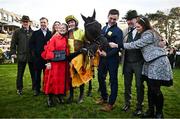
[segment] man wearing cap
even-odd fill
[[[10,57],[15,58],[17,58],[18,69],[17,74],[16,86],[18,95],[22,95],[23,85],[23,76],[26,65],[28,62],[29,70],[31,75],[32,83],[32,89],[34,89],[35,88],[34,73],[33,67],[32,58],[30,54],[29,47],[29,41],[31,36],[33,32],[33,31],[30,26],[31,22],[29,17],[24,15],[21,20],[22,28],[16,30],[13,34],[11,44],[11,48],[10,46],[12,56]]]
[[[131,92],[131,88],[132,84],[133,74],[135,75],[136,85],[137,100],[136,109],[134,113],[135,116],[143,114],[142,113],[142,104],[144,97],[144,87],[142,79],[141,81],[142,66],[144,61],[143,58],[141,51],[138,49],[135,49],[131,50],[125,50],[122,54],[122,59],[124,79],[124,85],[125,89],[124,94],[125,104],[122,109],[124,111],[128,111],[129,107],[130,109]],[[124,42],[130,42],[138,40],[140,38],[140,34],[138,34],[136,28],[135,30],[135,26],[137,19],[138,16],[136,10],[129,10],[126,15],[125,18],[127,22],[128,26],[128,27],[124,32]]]
[[[73,101],[73,87],[80,87],[80,95],[78,100],[78,104],[79,103],[83,102],[84,92],[84,84],[88,82],[92,79],[93,74],[90,66],[88,61],[86,65],[86,60],[84,55],[82,54],[79,55],[73,59],[72,60],[70,64],[70,73],[71,77],[70,88],[70,95],[68,99],[68,101],[69,103]],[[69,34],[68,41],[70,53],[73,53],[77,51],[81,48],[83,47],[84,43],[84,31],[78,28],[78,20],[72,15],[70,15],[66,17],[65,20],[68,25],[69,29]]]
[[[40,27],[42,27],[38,30],[33,32],[32,36],[30,40],[30,47],[31,53],[33,57],[34,68],[35,72],[35,87],[36,85],[35,89],[34,96],[38,96],[40,94],[41,84],[41,75],[42,69],[44,73],[46,61],[41,57],[41,53],[43,52],[44,48],[45,44],[46,46],[47,41],[49,41],[52,35],[51,36],[51,32],[48,28],[48,19],[44,17],[43,16],[40,20]]]

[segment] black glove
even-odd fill
[[[80,54],[81,54],[81,51],[79,50],[73,53],[70,53],[67,57],[67,59],[69,62],[74,58]]]
[[[86,54],[87,54],[88,50],[87,48],[81,48],[80,51],[81,53]]]

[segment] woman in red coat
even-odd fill
[[[54,51],[65,51],[65,55],[69,55],[69,51],[67,45],[67,32],[68,28],[66,24],[62,24],[61,26],[60,24],[60,33],[58,34],[53,35],[49,42],[47,44],[44,48],[44,50],[41,55],[44,59],[49,61],[50,62],[46,64],[45,74],[44,75],[44,81],[43,90],[46,95],[48,95],[48,106],[52,106],[54,105],[53,98],[52,100],[54,94],[55,95],[61,100],[62,95],[65,95],[66,92],[69,88],[68,82],[69,80],[69,65],[67,60],[57,61],[53,61],[53,60],[55,57],[55,55]]]
[[[61,103],[63,101],[61,97],[67,93],[65,92],[69,90],[70,73],[69,75],[69,62],[75,57],[81,53],[87,53],[87,49],[86,48],[82,48],[79,50],[73,53],[69,53],[69,50],[67,40],[67,34],[68,28],[67,24],[62,23],[60,26],[59,34],[54,34],[50,40],[44,48],[44,50],[41,55],[44,59],[49,61],[50,62],[46,64],[45,74],[44,72],[43,90],[46,95],[48,95],[48,99],[47,103],[49,107],[50,107],[54,105],[53,98],[54,95],[56,95]],[[62,57],[58,59],[57,57],[58,57],[61,55],[54,53],[54,51],[59,52],[65,51],[66,56],[64,60]]]

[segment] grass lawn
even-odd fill
[[[24,76],[24,83],[23,96],[19,97],[16,93],[16,80],[17,64],[10,64],[6,65],[0,65],[0,117],[7,118],[19,118],[17,117],[26,118],[31,118],[35,117],[42,118],[50,118],[54,117],[55,118],[59,117],[76,118],[129,118],[133,118],[132,112],[135,110],[136,101],[135,84],[132,88],[132,102],[131,109],[127,112],[120,111],[124,101],[123,89],[124,89],[122,76],[121,73],[121,67],[119,68],[118,95],[115,106],[114,110],[110,112],[102,112],[98,110],[102,107],[95,104],[95,100],[99,98],[99,94],[97,91],[98,87],[97,76],[93,81],[93,96],[89,97],[85,96],[83,103],[79,104],[75,102],[71,104],[58,104],[54,107],[48,108],[46,104],[46,96],[43,94],[37,97],[33,97],[33,92],[31,88],[31,82],[29,72],[27,67]],[[162,87],[163,94],[165,99],[164,110],[164,114],[165,118],[180,118],[180,69],[174,69],[174,86],[168,88],[166,87]],[[78,87],[75,91],[74,101],[78,100],[79,91]],[[146,110],[147,108],[147,94],[145,94],[144,107],[143,109]],[[86,90],[86,94],[88,85],[86,85]],[[147,91],[147,85],[146,88]],[[108,88],[109,90],[109,85]],[[134,84],[134,80],[133,83]]]

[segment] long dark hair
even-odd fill
[[[139,23],[143,28],[143,32],[147,30],[152,30],[157,36],[160,41],[163,41],[163,38],[161,34],[152,27],[148,19],[149,18],[147,18],[143,16],[139,17],[138,16],[137,23]]]
[[[153,29],[152,28],[152,27],[148,19],[149,18],[147,18],[143,16],[139,17],[138,16],[137,23],[139,23],[143,28],[143,32],[147,30]]]

